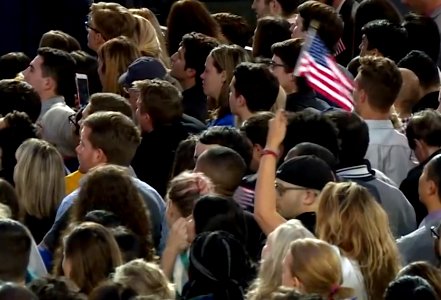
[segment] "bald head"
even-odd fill
[[[415,105],[421,97],[421,90],[419,80],[415,73],[408,69],[400,68],[401,73],[403,82],[401,88],[394,104],[397,111],[401,117],[411,114],[413,105]]]

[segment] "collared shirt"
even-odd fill
[[[412,150],[409,147],[407,139],[404,135],[395,130],[391,121],[389,120],[366,120],[369,130],[369,146],[365,158],[369,160],[372,167],[378,169],[389,177],[398,185],[406,178],[408,171],[417,164],[413,160]]]
[[[42,101],[41,105],[41,109],[40,114],[37,120],[38,122],[43,117],[46,112],[56,104],[65,104],[65,101],[63,96],[57,96],[55,97],[45,101]]]
[[[378,173],[370,172],[370,171],[367,165],[360,165],[337,170],[336,175],[344,179],[353,181],[368,189],[369,191],[381,205],[387,214],[389,218],[390,229],[395,237],[399,237],[408,234],[417,228],[415,212],[412,206],[401,191],[393,185],[389,184],[383,179],[378,178]]]

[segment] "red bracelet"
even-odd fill
[[[262,156],[267,155],[271,155],[275,157],[277,159],[279,155],[274,151],[270,149],[266,148],[262,150]]]

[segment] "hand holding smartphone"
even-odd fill
[[[87,105],[89,101],[89,96],[88,78],[86,74],[81,74],[77,73],[76,76],[76,80],[77,96],[79,100],[80,107],[83,107]]]

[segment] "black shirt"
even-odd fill
[[[205,123],[208,118],[207,101],[207,96],[203,92],[202,86],[198,84],[182,92],[183,100],[184,113],[199,120],[204,123]]]

